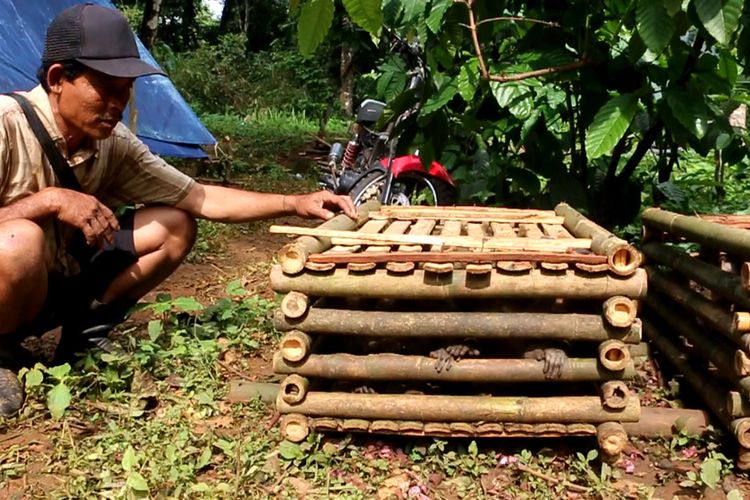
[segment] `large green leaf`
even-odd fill
[[[476,93],[477,88],[479,84],[479,75],[478,62],[476,58],[472,58],[464,63],[461,67],[457,80],[458,89],[459,93],[465,102],[470,103]]]
[[[699,139],[703,138],[707,130],[710,117],[709,113],[710,111],[699,95],[681,91],[669,90],[666,94],[666,101],[674,117],[693,135]]]
[[[448,9],[453,4],[453,0],[434,0],[431,6],[430,12],[426,20],[427,27],[434,33],[437,34],[442,23],[445,13]]]
[[[637,110],[637,97],[631,94],[623,94],[609,100],[596,114],[586,133],[586,152],[589,159],[594,159],[609,153],[626,132]]]
[[[694,0],[696,11],[701,22],[708,32],[721,44],[728,44],[732,35],[738,26],[744,0]]]
[[[367,31],[374,36],[378,36],[383,24],[383,14],[380,0],[342,0],[345,7],[352,21]]]
[[[297,27],[298,35],[298,46],[300,53],[304,56],[310,56],[325,38],[331,26],[334,15],[334,0],[310,0],[302,7],[300,16]]]
[[[636,14],[636,18],[637,28],[641,38],[649,49],[653,52],[660,53],[668,44],[674,32],[675,26],[674,20],[668,13],[663,3],[655,0],[639,0],[637,5]]]
[[[430,97],[424,105],[422,112],[424,115],[428,115],[448,103],[458,92],[458,86],[455,79],[449,79],[444,81],[437,93]]]

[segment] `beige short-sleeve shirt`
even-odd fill
[[[146,146],[123,124],[119,122],[108,139],[87,141],[75,152],[68,154],[65,142],[56,124],[46,92],[40,85],[29,92],[21,92],[31,103],[48,132],[75,174],[85,192],[92,195],[111,208],[124,204],[161,204],[174,205],[183,199],[194,185],[195,181],[150,152]],[[60,185],[51,166],[19,105],[9,96],[0,96],[0,206],[7,206],[47,187]],[[65,244],[73,233],[72,229],[60,223],[51,220],[42,222],[47,244],[47,260],[49,270],[72,274],[78,271],[77,262],[64,251]]]

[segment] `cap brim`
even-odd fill
[[[107,59],[98,59],[78,58],[77,61],[86,66],[97,71],[113,77],[130,78],[135,78],[150,75],[166,75],[163,71],[146,63],[138,58],[131,57],[129,58]]]

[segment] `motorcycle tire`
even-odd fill
[[[393,180],[390,198],[387,205],[451,205],[455,203],[455,188],[441,179],[417,173],[405,173]],[[380,199],[382,191],[386,178],[386,174],[382,172],[371,172],[355,184],[350,191],[349,195],[357,206],[373,199]]]

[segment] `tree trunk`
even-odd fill
[[[353,62],[354,54],[354,49],[347,41],[343,41],[341,46],[340,63],[340,85],[339,98],[341,109],[347,116],[352,116],[354,109],[353,99],[354,95],[354,91],[355,75]]]
[[[273,367],[275,373],[288,374],[298,374],[308,377],[342,380],[364,380],[431,381],[480,383],[523,382],[597,381],[617,379],[631,379],[636,374],[631,360],[623,371],[613,372],[602,368],[596,359],[578,358],[568,358],[563,366],[560,378],[552,380],[547,378],[543,372],[544,362],[533,359],[463,359],[452,364],[450,370],[436,371],[435,366],[438,360],[420,356],[410,356],[386,353],[357,356],[349,354],[311,354],[301,362],[293,363],[286,361],[278,351],[274,356]]]
[[[281,331],[299,330],[311,334],[339,334],[352,336],[405,337],[455,337],[457,332],[466,338],[509,339],[525,338],[599,342],[611,339],[617,339],[627,343],[637,344],[641,338],[641,323],[637,320],[627,328],[615,328],[608,324],[601,315],[511,312],[442,312],[438,311],[422,312],[370,311],[311,307],[305,317],[293,320],[278,312],[274,318],[274,326]]]
[[[182,39],[184,49],[191,49],[195,44],[195,23],[196,19],[195,0],[183,0],[182,32]]]
[[[161,8],[162,0],[146,0],[145,2],[142,21],[139,31],[139,37],[146,49],[151,50],[155,42],[157,35],[159,16]]]
[[[234,9],[235,9],[237,0],[224,0],[224,4],[222,10],[219,26],[219,32],[223,34],[228,33],[230,24],[234,15]]]
[[[661,408],[643,407],[641,411],[641,417],[639,421],[634,423],[627,423],[623,425],[628,435],[647,438],[669,437],[679,434],[682,428],[690,435],[701,436],[708,433],[708,426],[712,423],[708,414],[705,410],[677,408]]]
[[[627,408],[619,411],[608,410],[602,406],[601,399],[597,396],[534,397],[516,397],[456,396],[399,394],[362,394],[315,392],[307,392],[304,402],[291,406],[278,397],[277,410],[283,414],[292,413],[339,418],[409,420],[447,422],[469,422],[578,423],[598,423],[611,421],[638,422],[640,414],[640,404],[638,398],[630,398]]]

